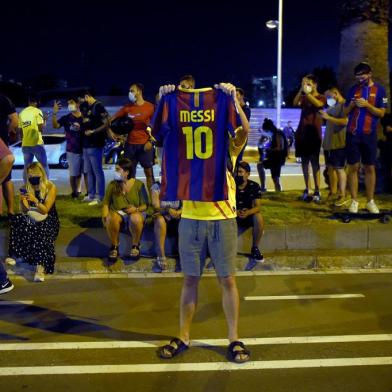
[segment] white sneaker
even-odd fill
[[[99,198],[96,198],[94,199],[87,204],[90,206],[95,206],[100,205],[101,201]]]
[[[373,199],[369,201],[366,205],[367,210],[371,213],[376,214],[380,213],[379,212],[379,209],[375,203]]]
[[[6,258],[5,259],[5,263],[10,266],[15,266],[16,264],[16,260],[14,258],[8,257]]]
[[[45,280],[44,271],[44,267],[40,265],[37,265],[33,280],[35,281],[33,282],[43,282]]]
[[[359,204],[356,200],[352,200],[350,205],[348,209],[349,212],[352,213],[358,213]]]

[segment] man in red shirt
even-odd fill
[[[133,119],[134,128],[128,135],[126,143],[124,156],[132,161],[132,176],[136,176],[136,169],[138,162],[143,168],[145,173],[148,191],[154,182],[153,170],[154,154],[153,146],[150,140],[151,136],[148,128],[152,116],[154,112],[154,105],[144,100],[143,96],[144,86],[139,83],[134,83],[130,86],[129,95],[130,103],[126,105],[113,115],[112,120],[124,116],[128,116]]]

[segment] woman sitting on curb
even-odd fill
[[[141,181],[131,177],[132,169],[132,163],[129,159],[123,158],[116,164],[114,180],[110,182],[107,188],[103,202],[102,213],[102,220],[111,241],[111,246],[109,254],[109,261],[115,262],[119,255],[119,235],[121,224],[128,226],[132,237],[132,247],[130,253],[131,260],[138,260],[140,256],[140,241],[142,233],[148,201],[148,197],[145,186]]]
[[[21,258],[26,262],[32,265],[36,266],[34,281],[39,282],[44,281],[44,274],[51,274],[54,272],[55,260],[55,243],[59,230],[59,220],[55,206],[56,194],[56,185],[47,179],[46,173],[41,163],[33,162],[26,168],[27,180],[25,188],[21,188],[20,193],[20,207],[23,214],[17,214],[10,217],[10,225],[9,254],[14,258]]]

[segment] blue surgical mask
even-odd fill
[[[130,101],[131,102],[133,103],[136,102],[136,98],[134,93],[130,92],[129,93],[128,97]]]
[[[335,106],[337,102],[336,99],[335,99],[331,97],[327,99],[327,104],[330,108],[331,107]]]
[[[121,174],[122,173],[120,173],[116,171],[114,174],[114,179],[115,181],[124,182],[125,180]]]

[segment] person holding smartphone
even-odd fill
[[[34,282],[42,282],[45,280],[45,274],[53,274],[55,266],[55,243],[59,230],[59,221],[55,205],[56,195],[56,185],[47,179],[45,170],[39,162],[34,162],[28,166],[26,171],[27,179],[26,185],[20,189],[20,208],[22,213],[13,215],[10,219],[9,254],[14,258],[19,258],[35,267]]]
[[[124,158],[119,161],[115,168],[114,180],[110,182],[106,190],[102,208],[102,221],[111,242],[111,246],[108,257],[110,262],[115,262],[119,255],[119,233],[122,225],[128,226],[132,239],[132,247],[130,251],[130,256],[132,260],[138,260],[140,256],[140,241],[146,215],[145,213],[148,203],[148,195],[144,184],[139,180],[134,177],[131,160]]]

